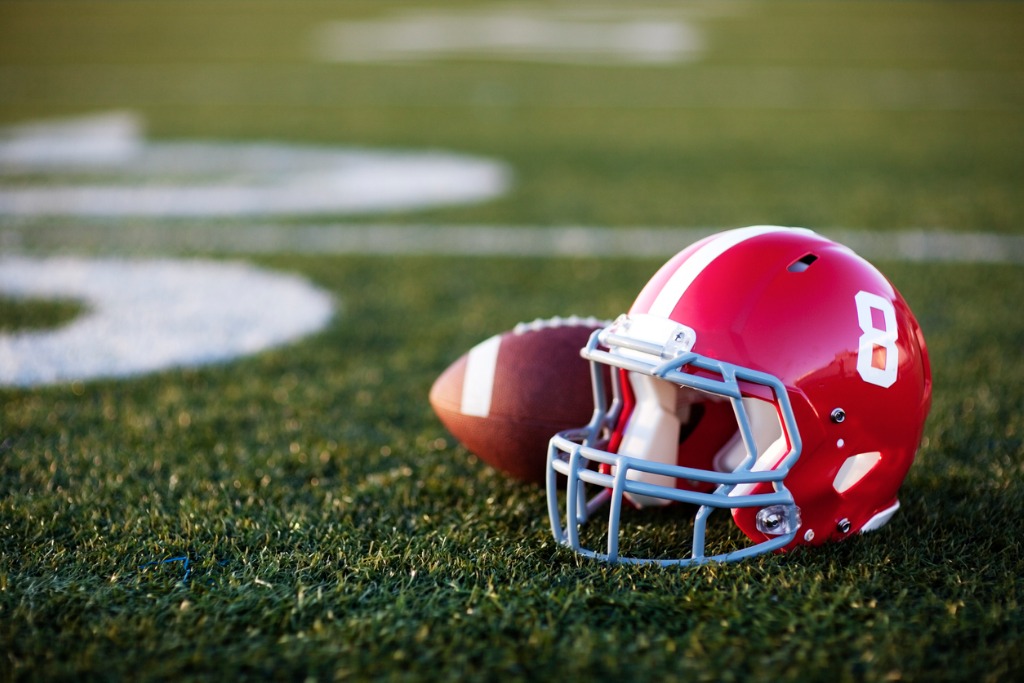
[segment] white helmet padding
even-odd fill
[[[688,454],[686,441],[680,441],[681,430],[692,420],[700,419],[700,411],[695,410],[695,404],[706,401],[725,402],[724,398],[680,386],[643,373],[629,372],[628,379],[635,403],[622,432],[622,437],[616,452],[622,455],[670,465],[694,466],[701,462],[711,462],[717,472],[733,472],[748,455],[738,428],[729,441],[710,458],[704,453]],[[748,398],[743,400],[760,461],[772,451],[771,446],[783,436],[775,406],[767,402]],[[632,470],[626,475],[629,479],[671,488],[680,484],[674,476]],[[662,506],[673,502],[664,498],[628,493],[624,496],[636,507]]]

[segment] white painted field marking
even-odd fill
[[[321,329],[332,317],[333,304],[329,295],[296,276],[266,271],[247,264],[192,260],[138,260],[0,257],[0,294],[17,297],[70,298],[84,302],[88,312],[58,329],[0,334],[0,385],[30,386],[86,379],[135,375],[178,366],[192,366],[223,362],[291,341]]]
[[[124,112],[52,122],[39,122],[0,131],[0,182],[26,175],[57,174],[43,182],[18,181],[0,187],[0,216],[161,217],[200,217],[341,214],[420,209],[485,201],[506,193],[511,175],[505,164],[489,159],[436,151],[405,152],[273,144],[234,144],[211,142],[154,143],[143,140],[140,121],[131,114]],[[96,180],[67,183],[58,173],[104,174]]]
[[[625,5],[579,5],[543,6],[523,4],[508,4],[486,9],[468,9],[460,11],[413,11],[381,19],[330,22],[317,28],[313,37],[313,51],[318,58],[338,62],[386,62],[421,61],[454,57],[472,57],[527,62],[648,65],[669,64],[691,60],[702,54],[704,42],[701,33],[677,11]]]
[[[361,224],[305,225],[134,225],[128,228],[115,222],[60,225],[10,222],[0,226],[0,249],[10,252],[95,251],[139,254],[200,253],[246,254],[279,253],[353,255],[397,255],[563,257],[605,258],[610,257],[668,258],[689,244],[727,228],[627,227],[616,228],[589,226],[539,227],[534,226]],[[869,260],[926,262],[1007,263],[1024,264],[1024,235],[972,233],[917,229],[882,231],[818,228],[816,232],[846,245]]]

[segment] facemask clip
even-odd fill
[[[763,535],[778,536],[794,532],[801,526],[801,520],[799,508],[794,505],[771,505],[758,511],[756,515],[756,527]]]

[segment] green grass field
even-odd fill
[[[901,494],[902,510],[884,530],[833,547],[688,569],[610,566],[579,559],[550,538],[544,491],[509,480],[462,449],[434,417],[425,397],[434,377],[473,344],[524,319],[573,314],[612,317],[624,310],[663,259],[269,254],[232,257],[307,278],[339,301],[329,327],[301,341],[227,363],[120,378],[0,390],[0,675],[6,680],[122,679],[565,680],[591,675],[611,680],[1015,681],[1024,678],[1024,485],[1024,265],[878,260],[916,312],[929,343],[936,389],[924,442]],[[551,64],[459,55],[411,63],[330,63],[314,55],[309,38],[326,21],[384,18],[425,11],[405,2],[81,2],[0,2],[0,126],[119,110],[142,116],[149,140],[253,141],[466,152],[504,161],[515,174],[509,193],[485,203],[412,211],[215,219],[0,217],[0,254],[40,254],[45,235],[101,227],[113,235],[95,251],[155,255],[132,240],[132,230],[345,224],[716,227],[772,223],[881,232],[918,229],[1024,236],[1024,5],[1009,3],[756,2],[672,4],[705,38],[695,60],[662,66]],[[76,301],[0,297],[0,333],[55,328],[83,312]],[[74,172],[0,175],[0,188],[78,181]],[[671,513],[629,527],[668,545],[677,537]],[[466,2],[444,6],[465,13],[492,5]],[[501,3],[500,8],[549,8],[559,5]]]

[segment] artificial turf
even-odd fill
[[[924,446],[902,494],[903,509],[885,530],[837,546],[689,570],[608,566],[579,559],[552,543],[541,489],[512,482],[469,455],[436,423],[424,399],[432,378],[461,351],[497,327],[555,312],[607,315],[628,303],[624,294],[655,265],[644,261],[546,261],[275,257],[266,264],[304,273],[345,301],[344,314],[325,332],[298,345],[225,366],[168,372],[136,380],[98,382],[3,393],[1,631],[11,678],[253,677],[550,679],[587,674],[624,678],[735,680],[1012,680],[1020,670],[1022,548],[1015,527],[1024,514],[1021,480],[1021,363],[1009,350],[1024,340],[1024,325],[1011,314],[1024,289],[1017,267],[886,264],[932,334],[937,399]],[[682,514],[636,519],[626,533],[682,544]]]
[[[555,680],[593,675],[612,680],[1014,681],[1024,678],[1021,525],[1024,520],[1024,326],[1018,309],[1024,290],[1021,265],[879,262],[917,313],[930,347],[936,393],[922,448],[901,493],[902,511],[880,532],[814,550],[683,570],[594,564],[556,546],[548,530],[544,491],[509,480],[461,448],[433,416],[425,396],[434,377],[473,344],[524,319],[574,314],[611,317],[626,309],[659,260],[253,255],[249,261],[308,278],[337,297],[338,311],[327,329],[298,343],[220,365],[0,392],[0,677],[6,680],[126,679]],[[707,36],[707,50],[697,62],[653,68],[521,64],[463,57],[418,64],[328,64],[311,57],[307,37],[323,21],[401,15],[410,4],[368,2],[40,2],[0,3],[0,124],[121,109],[140,113],[153,140],[260,141],[466,151],[501,159],[515,171],[511,193],[488,204],[373,216],[279,216],[280,224],[367,221],[494,225],[721,226],[767,223],[871,229],[928,228],[1022,234],[1024,7],[1011,3],[762,2],[683,5]],[[54,328],[83,312],[78,303],[0,299],[1,332]],[[671,549],[684,541],[685,510],[631,516],[627,541]],[[0,219],[0,230],[73,229],[79,218]],[[139,219],[118,222],[130,246],[133,226],[176,229],[180,222]],[[4,186],[39,183],[38,175],[6,174]],[[0,250],[17,252],[19,244],[0,231]],[[480,9],[489,3],[451,3],[448,10]],[[724,517],[711,534],[734,534]],[[82,180],[59,172],[50,182]]]

